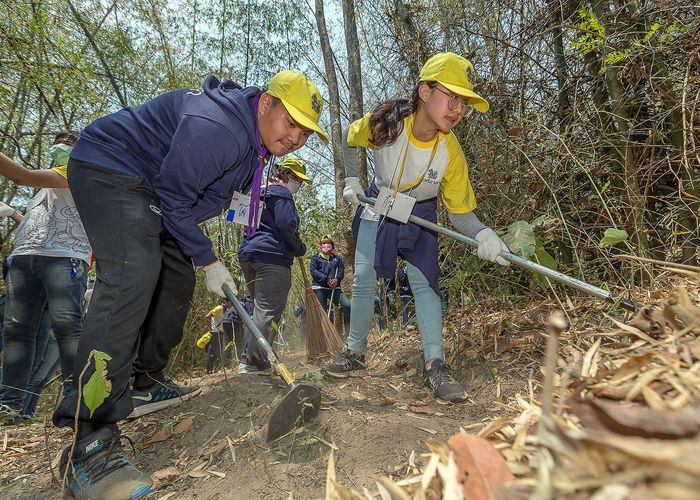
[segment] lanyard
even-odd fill
[[[406,147],[405,147],[396,185],[391,196],[395,197],[397,193],[414,187],[420,184],[429,170],[436,153],[438,143],[440,139],[440,135],[439,132],[433,144],[430,159],[426,169],[415,181],[402,185],[400,184],[404,170],[408,151],[410,144],[410,137],[411,131],[408,131]]]
[[[253,100],[253,109],[255,118],[256,134],[256,146],[258,157],[258,164],[254,172],[251,191],[251,200],[249,210],[248,224],[246,228],[246,237],[249,238],[255,234],[260,206],[260,196],[262,176],[265,165],[265,157],[267,153],[267,149],[263,146],[257,120],[257,111],[259,99],[259,95]]]

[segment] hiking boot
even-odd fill
[[[134,409],[127,419],[137,418],[150,413],[161,410],[168,407],[173,406],[190,399],[200,394],[202,389],[196,385],[184,387],[180,386],[167,378],[160,382],[156,382],[153,386],[145,390],[132,390],[132,398]]]
[[[321,367],[321,374],[337,378],[347,378],[352,371],[361,370],[366,369],[365,357],[364,353],[356,353],[346,350],[337,357],[331,362]]]
[[[121,447],[119,431],[104,427],[77,442],[71,459],[70,457],[71,445],[63,451],[59,467],[60,474],[62,479],[67,470],[67,484],[75,499],[106,500],[122,500],[142,498],[149,493],[152,483],[149,477],[131,464]]]
[[[14,410],[8,406],[0,403],[0,427],[5,426],[9,426],[18,425],[24,422],[24,417],[20,415],[20,411]]]
[[[424,383],[431,389],[438,403],[445,404],[462,402],[466,400],[467,395],[462,386],[447,373],[447,368],[443,361],[439,359],[434,359],[430,364],[430,368],[424,367],[423,376]]]

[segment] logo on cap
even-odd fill
[[[311,106],[314,111],[318,114],[322,113],[321,112],[321,103],[318,98],[317,93],[316,95],[315,93],[311,95]]]

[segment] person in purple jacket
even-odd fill
[[[252,317],[254,323],[271,344],[276,337],[291,285],[291,268],[294,257],[303,256],[306,252],[306,247],[299,236],[299,219],[293,198],[304,182],[311,185],[311,179],[307,176],[304,164],[296,158],[288,157],[277,166],[273,165],[269,182],[261,194],[264,202],[259,230],[252,236],[246,237],[238,252],[238,257],[254,306]],[[252,332],[246,331],[238,373],[267,373],[270,369],[270,363]]]
[[[73,149],[68,167],[68,183],[97,260],[95,288],[75,360],[74,382],[86,383],[94,372],[93,350],[108,354],[105,376],[112,390],[92,413],[75,391],[60,402],[52,419],[58,427],[77,427],[76,446],[65,448],[60,465],[61,475],[68,470],[69,486],[75,498],[139,498],[150,492],[151,479],[129,462],[122,448],[117,423],[133,412],[133,397],[144,403],[164,407],[192,396],[193,392],[166,379],[164,372],[171,349],[180,342],[195,283],[195,266],[202,268],[207,289],[222,296],[224,283],[236,292],[235,282],[223,262],[212,252],[212,244],[197,224],[221,214],[230,204],[234,193],[251,193],[250,221],[257,221],[262,173],[266,162],[274,156],[283,156],[302,147],[315,131],[325,143],[327,139],[318,123],[322,108],[322,96],[307,76],[285,70],[273,76],[266,89],[242,87],[230,81],[220,82],[213,76],[208,77],[200,88],[176,90],[162,94],[140,106],[125,108],[87,125]],[[134,377],[133,392],[128,388],[133,366]],[[251,223],[248,233],[256,232]]]
[[[345,273],[345,267],[340,253],[336,251],[334,243],[329,233],[321,237],[319,247],[321,251],[312,257],[310,263],[310,273],[312,277],[312,288],[322,307],[331,320],[333,317],[331,309],[333,303],[342,309],[344,327],[346,334],[349,332],[350,322],[351,303],[342,292],[341,283]]]

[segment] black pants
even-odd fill
[[[111,393],[91,416],[83,401],[80,406],[78,431],[80,438],[105,425],[112,425],[128,416],[133,409],[128,379],[134,370],[136,387],[146,387],[161,379],[171,350],[180,342],[194,288],[195,278],[192,260],[184,255],[171,235],[163,229],[158,199],[142,178],[70,159],[68,170],[68,183],[95,255],[97,277],[90,307],[86,316],[77,354],[73,380],[77,382],[92,350],[102,351],[112,357],[107,363],[107,376],[112,385]],[[77,391],[60,403],[52,417],[56,426],[72,426],[76,408]],[[92,361],[82,380],[83,387],[95,368]]]

